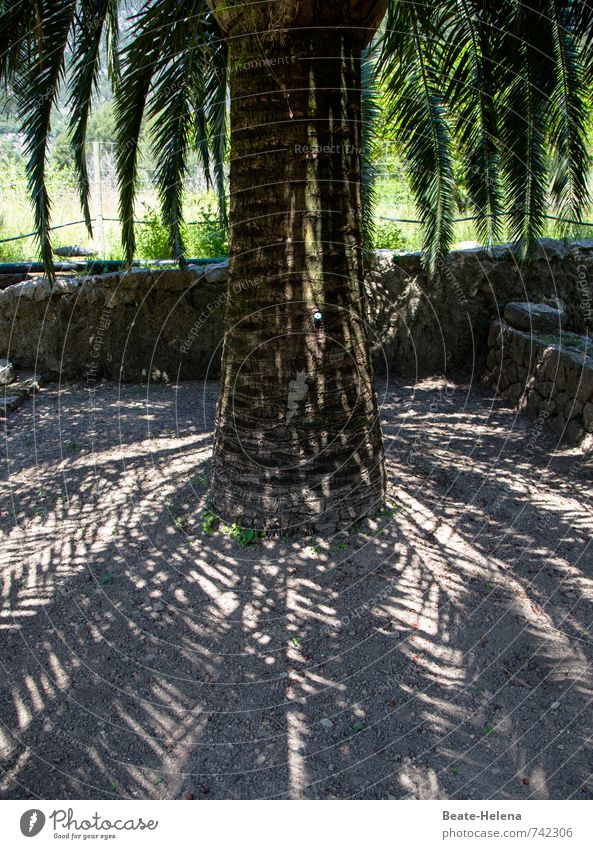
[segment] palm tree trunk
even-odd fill
[[[303,533],[320,528],[330,530],[376,511],[384,502],[385,482],[383,449],[365,319],[361,217],[360,43],[347,31],[313,28],[288,30],[282,38],[250,35],[231,40],[231,241],[229,289],[222,363],[222,378],[215,433],[211,497],[213,513],[245,527]]]

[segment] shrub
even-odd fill
[[[29,240],[15,240],[7,242],[0,242],[0,262],[19,262],[24,261],[28,258],[25,254],[25,242],[29,243]],[[15,234],[8,232],[4,215],[0,212],[0,239],[9,238]]]
[[[198,223],[187,225],[186,243],[188,256],[194,258],[210,258],[228,255],[228,237],[220,222],[217,202],[212,193],[198,199],[192,204],[191,215],[191,220]]]
[[[375,221],[373,247],[376,249],[404,250],[409,247],[406,237],[400,228],[392,221],[378,219]]]
[[[215,201],[207,196],[193,203],[187,217],[196,223],[184,224],[183,231],[186,247],[186,257],[191,258],[210,258],[223,256],[228,253],[228,243],[226,234],[220,223]],[[142,218],[145,223],[137,226],[137,257],[143,259],[166,259],[171,258],[167,229],[158,210],[148,204],[144,204],[145,210]]]
[[[136,230],[136,253],[139,259],[167,259],[171,257],[169,242],[168,231],[158,210],[147,204],[143,204],[144,210],[142,216],[143,224],[137,225]]]

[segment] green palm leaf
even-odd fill
[[[590,201],[588,186],[588,176],[589,156],[587,148],[587,120],[588,114],[587,91],[584,82],[584,71],[579,43],[579,32],[574,30],[576,22],[572,13],[573,3],[562,0],[549,0],[549,15],[555,63],[555,86],[550,95],[547,120],[554,157],[552,195],[560,208],[560,214],[578,219],[582,216],[583,209]]]
[[[494,60],[500,40],[499,35],[502,22],[500,14],[506,3],[500,3],[497,15],[481,0],[453,0],[440,5],[440,25],[442,32],[447,34],[443,56],[442,71],[447,81],[446,98],[449,109],[454,118],[454,133],[459,149],[471,203],[478,214],[477,227],[480,238],[492,244],[499,236],[503,213],[500,183],[500,164],[498,120],[495,98],[496,88],[496,69]]]
[[[549,46],[549,29],[546,25],[545,3],[535,3],[529,7],[519,5],[510,35],[509,60],[508,72],[509,82],[502,92],[500,99],[504,140],[502,160],[506,181],[506,192],[512,238],[517,244],[519,257],[525,258],[532,249],[536,240],[542,235],[546,214],[549,160],[546,144],[546,117],[549,101],[545,90],[549,80],[551,57]]]
[[[377,150],[376,135],[376,130],[380,115],[380,111],[377,72],[377,48],[371,44],[363,53],[361,68],[361,99],[362,141],[361,186],[363,207],[362,216],[363,246],[366,256],[372,249],[375,231],[374,222],[377,197],[376,184],[378,169],[376,163]]]
[[[25,139],[25,149],[27,156],[26,168],[30,193],[33,201],[37,233],[41,257],[51,278],[54,277],[50,236],[50,201],[46,184],[47,147],[50,134],[52,109],[56,102],[64,74],[66,48],[75,17],[76,2],[69,0],[46,2],[37,4],[36,13],[39,33],[28,46],[28,60],[23,71],[14,70],[15,77],[13,85]]]
[[[448,252],[453,236],[453,170],[452,139],[438,74],[439,42],[430,19],[430,4],[422,5],[393,2],[389,8],[386,30],[381,42],[384,77],[395,139],[403,155],[410,185],[415,197],[424,231],[424,246],[427,268],[433,274],[438,260]]]
[[[82,0],[74,29],[73,52],[71,63],[70,96],[69,102],[71,109],[70,126],[71,140],[77,174],[81,207],[90,234],[92,235],[92,227],[89,206],[89,185],[86,156],[86,140],[88,121],[97,84],[101,58],[101,50],[103,38],[106,28],[111,27],[112,37],[117,39],[117,0]]]
[[[145,115],[153,130],[152,150],[157,162],[157,183],[164,219],[169,229],[172,255],[183,261],[184,248],[182,229],[182,184],[193,130],[197,127],[196,146],[206,167],[210,161],[204,147],[214,152],[215,169],[224,148],[225,129],[223,125],[220,139],[214,132],[226,107],[226,94],[221,97],[221,67],[225,54],[219,38],[214,39],[215,23],[204,0],[181,4],[167,0],[158,0],[146,5],[138,16],[131,40],[124,52],[116,95],[117,156],[123,241],[128,259],[132,260],[135,248],[134,227],[134,203],[138,163],[138,143]],[[195,118],[194,107],[198,100],[204,101]],[[223,193],[221,164],[219,181]]]

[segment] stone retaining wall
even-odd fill
[[[496,320],[491,325],[488,340],[487,369],[484,380],[512,404],[532,417],[541,419],[550,430],[571,444],[589,448],[593,443],[593,364],[593,342],[590,338],[564,331],[556,338],[547,334],[529,332],[513,328],[503,320]]]
[[[17,367],[35,369],[45,380],[106,378],[139,381],[151,378],[186,379],[218,376],[223,327],[226,267],[212,266],[187,270],[139,271],[81,278],[61,278],[52,292],[45,278],[30,279],[0,291],[0,357],[8,357]],[[511,300],[561,299],[576,330],[593,326],[593,239],[568,245],[545,240],[534,262],[519,267],[509,246],[498,246],[491,251],[477,247],[454,252],[441,265],[437,280],[428,281],[422,267],[420,255],[378,251],[374,257],[366,281],[369,323],[376,370],[414,376],[435,373],[481,373],[484,367],[488,326],[503,304]]]

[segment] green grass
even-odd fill
[[[376,248],[415,252],[422,248],[422,235],[420,225],[383,219],[415,219],[419,218],[408,189],[399,177],[386,177],[379,182],[376,215]],[[228,250],[226,239],[217,222],[216,201],[212,192],[188,192],[185,204],[185,220],[191,222],[201,220],[200,225],[190,224],[185,229],[188,256],[205,258],[225,255]],[[34,227],[23,163],[0,159],[0,239],[31,232]],[[165,259],[170,257],[166,229],[161,223],[155,189],[145,180],[138,194],[136,209],[137,218],[150,223],[137,225],[137,259]],[[81,220],[74,174],[70,169],[53,168],[49,172],[48,190],[52,199],[52,223],[59,224]],[[118,193],[112,181],[102,187],[105,247],[101,259],[122,259],[121,226],[117,219],[119,215]],[[0,262],[27,261],[38,260],[39,256],[35,238],[29,237],[21,240],[0,243]],[[77,224],[53,232],[54,245],[80,244],[92,248],[93,242],[83,225]],[[551,220],[546,225],[545,236],[553,238],[593,238],[593,227],[568,227]],[[454,245],[469,241],[479,241],[474,222],[466,221],[455,224]],[[510,241],[510,232],[503,230],[500,242]],[[585,220],[593,220],[593,209],[584,214]]]

